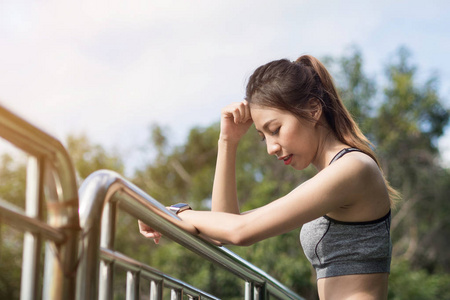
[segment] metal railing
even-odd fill
[[[82,243],[84,247],[84,254],[80,263],[79,282],[84,285],[77,290],[86,292],[79,295],[78,299],[89,299],[98,293],[95,287],[99,286],[100,299],[110,299],[113,267],[105,261],[100,264],[100,272],[102,276],[98,285],[96,281],[98,277],[99,268],[97,263],[89,263],[98,261],[98,249],[100,245],[103,257],[114,249],[115,221],[117,207],[134,217],[141,220],[167,237],[239,277],[245,282],[245,299],[267,299],[268,295],[280,299],[302,299],[266,273],[247,262],[225,248],[214,245],[189,233],[192,227],[179,219],[176,215],[167,210],[163,205],[115,172],[105,170],[101,170],[93,173],[84,181],[80,189],[80,219],[85,239]],[[130,278],[132,287],[139,279],[135,273]],[[151,285],[158,286],[164,281],[160,280],[153,280]],[[156,291],[150,299],[161,299]],[[102,215],[101,221],[97,216]]]
[[[102,170],[94,172],[83,183],[78,192],[75,174],[69,155],[60,142],[0,106],[0,136],[7,140],[30,155],[27,171],[26,211],[0,198],[0,216],[10,224],[25,232],[22,266],[21,299],[41,299],[38,294],[40,255],[43,238],[46,242],[42,299],[113,299],[112,279],[115,265],[127,271],[126,299],[139,299],[139,283],[141,278],[150,282],[150,299],[162,299],[163,288],[169,288],[171,292],[171,299],[183,299],[183,295],[187,295],[190,299],[219,299],[211,295],[124,255],[114,251],[115,222],[117,209],[123,210],[132,216],[143,221],[176,242],[245,281],[245,299],[266,299],[270,297],[281,299],[303,299],[264,272],[225,248],[213,244],[189,233],[193,228],[168,210],[160,203],[131,183],[112,171]],[[47,221],[43,220],[44,204],[47,212]]]
[[[39,268],[43,238],[46,242],[45,259],[42,299],[74,299],[76,283],[76,272],[78,257],[78,235],[80,231],[78,209],[78,193],[74,169],[66,150],[59,141],[38,129],[4,108],[0,106],[0,136],[7,140],[20,149],[29,154],[26,183],[26,206],[25,210],[4,200],[0,200],[0,214],[3,220],[23,231],[24,235],[20,299],[39,299]],[[43,220],[43,210],[46,205],[47,220]]]

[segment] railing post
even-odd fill
[[[181,290],[171,289],[171,300],[182,300],[183,298],[183,291]]]
[[[140,277],[140,273],[138,272],[129,271],[127,272],[126,293],[126,300],[139,300],[139,291]]]
[[[115,222],[116,214],[116,203],[110,201],[105,204],[102,215],[101,224],[101,233],[100,246],[106,248],[110,249],[114,249]],[[109,263],[101,260],[99,270],[99,300],[108,300],[112,299],[113,295],[113,287],[114,265],[113,263]]]
[[[39,278],[38,274],[39,270],[42,242],[41,236],[25,231],[24,236],[21,285],[21,300],[30,300],[35,298],[39,293],[39,289],[38,284]],[[31,155],[28,160],[26,186],[26,213],[28,216],[33,218],[42,219],[43,187],[43,166],[42,159],[39,159]]]
[[[245,300],[251,300],[253,299],[252,295],[253,297],[253,283],[248,281],[246,281],[245,284]]]
[[[66,169],[62,168],[62,163],[55,161],[45,160],[44,174],[46,187],[45,192],[48,217],[48,224],[63,233],[66,239],[62,244],[56,244],[51,241],[46,241],[44,279],[43,286],[43,299],[62,300],[74,300],[76,292],[76,275],[79,257],[78,252],[78,241],[80,228],[78,214],[78,194],[76,188],[75,176],[71,177],[74,173],[71,165]],[[68,165],[71,160],[67,159]]]
[[[152,280],[150,283],[150,300],[158,300],[162,299],[163,295],[163,281],[156,281]]]
[[[266,285],[256,286],[255,284],[253,291],[254,289],[254,300],[263,300],[267,299],[267,292],[265,286]]]

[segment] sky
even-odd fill
[[[117,151],[123,156],[129,173],[143,161],[143,147],[148,144],[151,124],[158,124],[168,129],[169,139],[175,144],[182,144],[190,129],[195,126],[207,126],[219,120],[221,108],[229,103],[243,100],[246,81],[255,68],[272,60],[283,58],[294,60],[302,54],[310,54],[317,57],[331,56],[336,57],[348,55],[352,46],[357,46],[362,51],[365,71],[369,76],[382,77],[386,66],[391,61],[399,47],[406,46],[411,52],[411,61],[417,65],[418,73],[425,79],[436,73],[440,79],[439,92],[446,106],[450,106],[450,1],[410,1],[290,0],[269,1],[263,0],[196,1],[144,0],[113,1],[99,0],[82,1],[50,0],[0,0],[0,105],[4,106],[64,143],[69,134],[86,134],[93,143],[102,145],[105,149]],[[450,163],[450,129],[440,141],[441,148]]]

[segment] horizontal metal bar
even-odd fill
[[[7,201],[0,199],[0,215],[8,224],[17,228],[23,231],[30,232],[34,234],[39,234],[46,239],[54,242],[57,244],[61,244],[65,242],[66,238],[65,234],[57,229],[48,225],[48,224],[35,218],[29,217],[25,213],[21,208],[14,205]]]
[[[119,203],[119,207],[123,210],[152,226],[159,231],[165,236],[187,248],[214,263],[220,265],[225,269],[246,281],[251,281],[257,286],[265,285],[268,292],[272,295],[281,298],[286,298],[286,296],[292,299],[303,299],[283,286],[281,283],[257,267],[249,263],[225,247],[219,247],[211,243],[191,234],[179,227],[174,227],[172,223],[168,224],[159,224],[165,222],[164,220],[180,223],[184,223],[178,217],[164,208],[162,209],[168,212],[168,218],[161,220],[157,219],[154,215],[145,215],[149,210],[141,206],[136,200],[138,195],[135,190],[130,187],[125,185],[113,195],[113,199]],[[183,224],[186,229],[186,224]]]
[[[104,248],[100,248],[100,258],[108,262],[114,262],[115,265],[120,267],[126,270],[126,271],[139,272],[141,277],[146,279],[160,282],[163,281],[165,287],[178,290],[183,290],[187,294],[194,296],[200,296],[205,297],[208,299],[220,299],[213,296],[179,280],[175,278],[169,276],[158,270],[133,259],[122,254],[121,253]]]

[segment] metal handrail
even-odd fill
[[[22,268],[21,299],[32,299],[39,298],[38,293],[39,268],[42,239],[47,238],[47,248],[45,252],[45,262],[43,299],[73,299],[75,292],[75,276],[71,276],[76,272],[78,257],[78,233],[80,232],[78,210],[78,190],[75,173],[71,160],[66,150],[59,141],[0,105],[0,136],[22,150],[29,154],[27,170],[26,211],[4,201],[0,201],[0,213],[9,220],[12,225],[16,225],[25,232]],[[43,208],[45,204],[47,209],[47,221],[43,221]],[[12,213],[17,218],[12,218]],[[19,224],[20,219],[24,224]]]
[[[101,170],[93,173],[84,181],[80,189],[80,222],[83,229],[83,240],[81,244],[83,248],[83,255],[79,265],[78,278],[77,299],[96,299],[99,292],[96,287],[100,286],[100,299],[108,299],[108,286],[102,288],[102,284],[111,284],[111,275],[107,265],[98,266],[99,258],[99,248],[114,249],[114,218],[117,205],[123,210],[146,223],[167,237],[246,281],[246,299],[266,299],[267,295],[282,299],[304,299],[291,291],[276,280],[258,268],[252,265],[224,247],[219,247],[192,234],[194,228],[168,210],[160,203],[115,172],[105,170]],[[104,283],[98,283],[100,267]],[[100,221],[99,215],[103,215]]]

